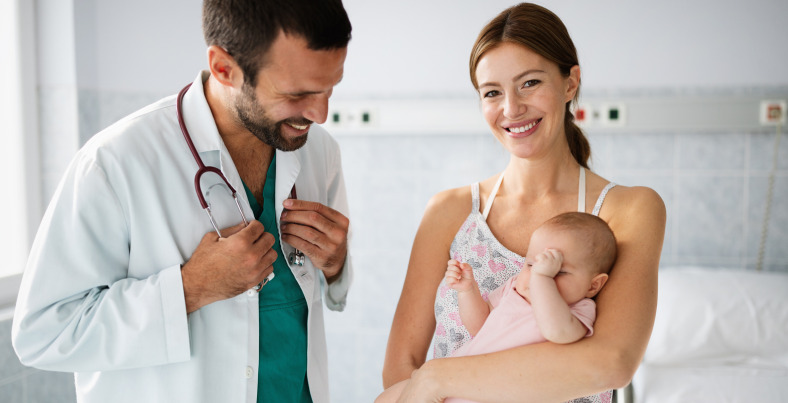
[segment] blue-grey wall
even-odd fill
[[[41,371],[25,367],[20,364],[11,346],[11,319],[0,319],[0,368],[0,400],[4,403],[63,403],[76,401],[73,374],[56,372]]]

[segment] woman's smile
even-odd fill
[[[522,122],[519,122],[506,125],[503,126],[503,129],[508,132],[510,137],[517,138],[527,137],[535,131],[538,127],[542,120],[540,117],[539,119]]]

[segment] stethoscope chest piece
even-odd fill
[[[177,119],[184,138],[198,166],[198,170],[194,178],[195,190],[201,205],[208,215],[211,223],[219,237],[222,237],[220,230],[213,217],[210,206],[203,195],[200,183],[200,177],[207,172],[212,172],[219,176],[227,187],[233,198],[244,223],[248,226],[248,222],[243,212],[235,190],[231,185],[222,172],[217,168],[210,166],[206,166],[200,157],[188,131],[185,123],[182,111],[182,104],[184,96],[192,84],[187,84],[179,93],[177,97],[176,106]],[[304,253],[296,249],[288,255],[288,260],[291,265],[303,266],[305,262],[305,257]],[[294,184],[290,194],[290,199],[297,199],[296,189]],[[254,289],[259,290],[265,283],[261,283]],[[269,276],[268,281],[274,277]]]
[[[305,261],[305,255],[300,250],[296,249],[295,250],[295,251],[290,253],[288,257],[289,263],[292,265],[303,266],[303,265]]]

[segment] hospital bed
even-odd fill
[[[692,267],[661,268],[659,275],[658,308],[653,332],[642,363],[628,389],[616,391],[618,403],[715,402],[750,402],[767,403],[788,401],[788,273],[763,272]]]

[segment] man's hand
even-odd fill
[[[467,292],[478,286],[474,278],[472,268],[466,263],[460,263],[453,259],[448,261],[448,267],[445,275],[445,279],[447,286],[459,292]]]
[[[327,281],[331,283],[340,274],[345,262],[347,254],[347,239],[349,224],[349,219],[339,212],[319,203],[309,201],[293,199],[286,199],[283,204],[286,210],[282,213],[281,220],[282,240],[301,251],[308,257],[316,267],[323,271]]]
[[[546,249],[535,257],[535,261],[532,267],[532,273],[540,274],[547,277],[554,278],[560,270],[563,264],[563,256],[560,251],[553,249]]]
[[[187,312],[190,313],[210,303],[234,297],[256,286],[273,272],[273,264],[278,254],[273,250],[274,238],[270,233],[265,232],[262,224],[254,219],[245,227],[241,224],[220,231],[225,237],[221,238],[213,231],[205,234],[189,260],[181,268]]]

